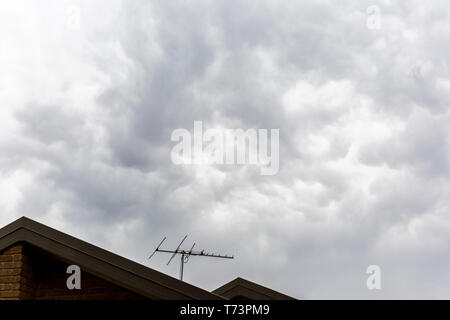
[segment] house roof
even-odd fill
[[[202,289],[122,257],[103,249],[51,228],[26,217],[22,217],[0,229],[0,251],[18,242],[25,242],[46,251],[62,261],[79,265],[81,269],[115,284],[152,299],[177,300],[187,299],[212,300],[223,300],[224,298],[216,294]]]
[[[245,279],[239,277],[213,291],[215,293],[224,297],[228,299],[238,299],[267,300],[295,300],[294,298],[255,283]]]

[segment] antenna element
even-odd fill
[[[162,241],[161,241],[154,251],[149,257],[148,259],[152,258],[156,252],[168,253],[172,253],[171,257],[167,263],[168,266],[170,263],[177,254],[181,254],[180,271],[180,280],[183,280],[184,264],[186,264],[191,256],[198,256],[218,258],[234,259],[234,256],[216,254],[212,253],[208,253],[204,250],[198,251],[193,250],[195,243],[192,246],[190,250],[180,250],[181,246],[188,236],[187,234],[182,240],[175,250],[170,250],[160,249],[161,245],[166,240],[165,236]]]

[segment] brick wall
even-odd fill
[[[22,280],[22,273],[24,261],[23,250],[23,244],[19,244],[3,250],[0,254],[0,299],[16,300],[25,298],[26,294],[22,288],[21,284]]]
[[[0,300],[9,299],[21,300],[23,299],[30,300],[34,299],[41,300],[69,299],[88,300],[141,300],[147,298],[88,273],[81,270],[81,290],[76,289],[70,290],[66,287],[66,281],[69,276],[66,271],[69,264],[61,261],[36,248],[32,247],[27,244],[18,243],[0,252]]]

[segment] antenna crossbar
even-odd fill
[[[235,257],[233,256],[216,254],[206,253],[202,251],[198,251],[178,250],[170,250],[158,249],[154,251],[157,252],[167,253],[178,254],[183,254],[195,256],[215,257],[216,258],[225,258],[232,259]]]
[[[173,254],[167,263],[168,266],[172,260],[177,254],[181,254],[180,275],[180,280],[183,280],[184,265],[188,262],[190,256],[199,256],[217,258],[234,259],[234,256],[217,254],[205,252],[205,250],[197,251],[193,250],[195,243],[192,246],[190,250],[184,250],[180,249],[181,246],[186,239],[188,235],[186,235],[180,243],[175,250],[160,249],[161,245],[165,241],[166,237],[165,236],[151,255],[150,255],[149,259],[153,257],[156,252],[167,253]]]

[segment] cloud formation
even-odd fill
[[[45,1],[39,5],[24,0],[1,4],[0,17],[0,195],[0,226],[25,215],[176,277],[178,266],[165,267],[165,256],[145,260],[154,245],[165,235],[173,246],[188,232],[199,247],[236,254],[236,261],[191,259],[186,268],[186,281],[211,290],[238,275],[300,298],[449,298],[450,273],[448,253],[450,240],[450,179],[448,112],[450,94],[449,67],[449,4],[445,1],[424,2],[378,1],[321,1],[316,4],[302,2],[254,1]],[[280,129],[280,169],[276,176],[261,176],[254,166],[187,165],[178,167],[170,161],[171,133],[178,128],[192,129],[195,120],[201,120],[206,127]],[[382,291],[369,291],[366,287],[366,267],[373,264],[382,267]],[[380,30],[367,29],[367,7],[372,4],[380,7]]]

